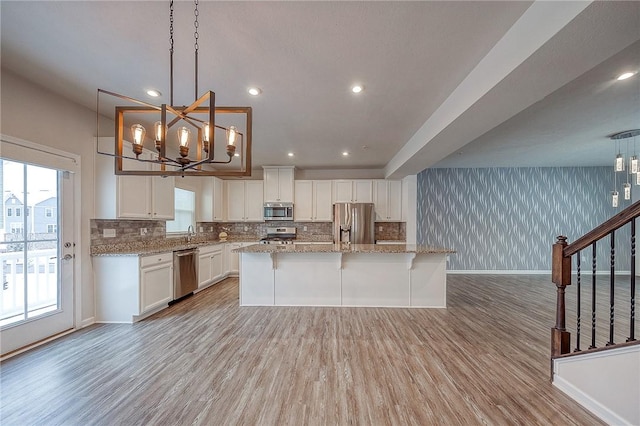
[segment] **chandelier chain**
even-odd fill
[[[199,15],[198,6],[198,0],[194,0],[195,7],[194,12],[195,19],[194,22],[194,30],[195,28],[194,34],[194,38],[195,40],[194,47],[197,52],[199,47],[198,43],[199,35],[198,29],[199,27],[198,17]]]
[[[172,0],[170,2],[170,63],[170,105],[174,105],[173,92],[173,64],[174,42],[174,1]]]
[[[195,4],[194,13],[195,18],[194,23],[194,37],[195,41],[194,45],[195,67],[195,92],[194,99],[197,100],[198,98],[198,47],[199,49],[198,40],[199,36],[198,29],[199,25],[198,18],[199,14],[198,7],[198,0],[194,0],[194,6]]]

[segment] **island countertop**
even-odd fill
[[[453,249],[435,247],[423,245],[395,244],[386,244],[382,245],[370,244],[334,244],[257,244],[236,249],[232,252],[243,253],[398,253],[437,254],[447,254],[456,253]]]

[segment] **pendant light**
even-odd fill
[[[106,114],[100,111],[101,95],[111,96],[137,105],[116,106],[114,119],[116,132],[114,152],[103,152],[97,144],[97,153],[115,157],[115,174],[120,175],[196,176],[242,177],[251,175],[252,111],[251,107],[215,107],[215,92],[209,90],[199,97],[198,92],[199,13],[197,0],[192,1],[195,6],[194,15],[195,101],[189,106],[179,106],[174,103],[173,90],[174,0],[169,1],[170,104],[155,105],[126,96],[100,89],[97,94],[96,134],[102,134],[100,127],[101,116]],[[142,156],[146,132],[144,124],[153,129],[154,145],[157,155]],[[225,150],[226,159],[215,160],[215,148],[216,134],[227,138]],[[131,145],[134,157],[125,151],[125,123],[129,124],[133,121],[131,128]],[[122,159],[128,159],[159,164],[159,167],[152,167],[125,169],[131,162]],[[143,122],[135,123],[135,120],[144,120],[156,116],[149,123]],[[236,154],[237,149],[242,155]]]

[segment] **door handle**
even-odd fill
[[[69,254],[66,254],[63,258],[63,260],[69,260],[73,259],[73,255]]]

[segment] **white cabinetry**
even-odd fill
[[[207,222],[216,222],[224,220],[224,206],[223,183],[221,179],[214,177],[209,178],[203,178],[204,180],[202,187],[200,199],[201,199],[198,221]]]
[[[168,302],[173,299],[173,252],[166,252],[153,255],[143,256],[132,255],[114,256],[98,256],[92,258],[95,280],[96,322],[118,322],[131,323],[167,306]]]
[[[198,288],[201,289],[214,282],[218,281],[223,278],[225,273],[224,268],[224,245],[212,245],[199,248],[198,279]]]
[[[372,183],[374,184],[374,201],[375,205],[376,221],[402,221],[402,182],[397,180],[376,180]]]
[[[318,180],[314,181],[308,180],[295,180],[295,187],[294,221],[332,221],[332,181],[328,180]]]
[[[263,166],[264,172],[264,202],[294,202],[294,167],[273,167]]]
[[[227,204],[227,221],[263,221],[263,181],[259,180],[247,181],[229,181],[224,180]]]
[[[225,270],[226,274],[232,276],[239,276],[239,253],[233,253],[232,250],[251,245],[256,244],[255,242],[231,242],[225,244],[225,257],[226,261]]]
[[[372,180],[333,180],[333,200],[335,203],[346,202],[368,203],[373,202]]]
[[[173,299],[173,252],[155,255],[145,256],[140,258],[140,298],[141,302],[140,307],[140,313],[142,314],[164,305]]]
[[[96,217],[104,219],[149,219],[174,220],[174,177],[148,176],[115,175],[113,158],[96,155],[95,170]],[[124,159],[126,170],[148,170],[151,166],[158,169],[159,165]],[[151,159],[153,154],[146,150],[140,157]],[[100,138],[101,144],[107,144],[109,139],[113,143],[112,138]],[[131,144],[125,141],[125,151],[130,148]]]

